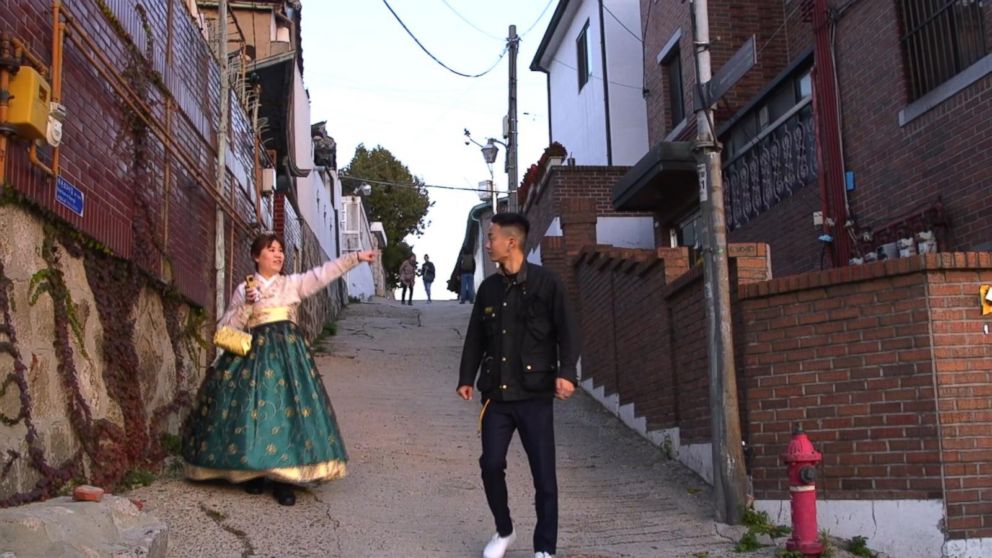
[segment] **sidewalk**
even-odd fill
[[[479,477],[478,401],[464,402],[454,394],[463,334],[471,307],[454,302],[416,303],[411,307],[379,299],[371,303],[349,305],[338,325],[338,335],[324,345],[317,361],[336,410],[351,459],[347,478],[299,494],[296,507],[281,507],[267,494],[255,497],[227,484],[195,484],[176,479],[162,480],[128,495],[146,499],[146,509],[170,525],[169,556],[388,557],[475,557],[494,531]],[[733,553],[733,541],[718,534],[710,512],[711,494],[707,485],[621,424],[588,396],[580,394],[556,407],[560,500],[559,557],[717,558],[735,556],[768,558],[776,555],[772,548],[744,554]],[[533,557],[530,541],[534,521],[532,489],[525,454],[515,438],[509,459],[508,482],[518,538],[507,557]],[[723,525],[720,532],[736,532]]]

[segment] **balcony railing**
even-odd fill
[[[727,223],[730,230],[741,227],[790,196],[797,190],[815,180],[817,173],[815,129],[812,114],[811,98],[807,97],[760,133],[724,163],[724,192]]]

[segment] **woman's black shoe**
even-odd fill
[[[256,495],[262,494],[264,490],[264,478],[256,478],[242,483],[245,491],[249,494]]]
[[[291,486],[283,483],[275,483],[273,487],[273,496],[280,505],[287,506],[291,506],[295,505],[296,499],[295,494]]]

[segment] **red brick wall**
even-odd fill
[[[827,499],[946,499],[947,531],[950,539],[989,537],[989,472],[992,468],[992,415],[989,394],[992,389],[992,347],[982,329],[987,322],[979,314],[978,285],[992,282],[992,254],[976,254],[935,254],[784,278],[743,287],[744,359],[754,486],[756,498],[785,499],[788,493],[778,456],[788,442],[793,425],[800,422],[824,457],[819,488]]]
[[[731,116],[745,104],[787,65],[791,59],[787,43],[777,38],[786,36],[781,32],[788,29],[782,22],[793,6],[785,6],[782,0],[717,0],[709,2],[709,21],[711,41],[711,65],[715,74],[752,35],[756,35],[756,47],[759,51],[758,62],[735,87],[731,89],[717,107],[717,124]],[[647,99],[649,143],[653,145],[663,140],[677,122],[670,122],[667,93],[663,85],[662,67],[657,63],[657,55],[678,29],[682,30],[680,45],[685,112],[690,124],[680,137],[689,138],[694,137],[693,99],[696,77],[689,5],[681,0],[640,0],[642,25],[647,29],[644,45],[645,86],[649,92]]]
[[[846,7],[837,21],[835,62],[837,71],[845,169],[855,173],[857,188],[849,194],[849,205],[859,227],[879,232],[941,200],[948,215],[949,230],[938,229],[941,250],[983,250],[992,246],[992,220],[985,218],[992,206],[992,135],[984,132],[992,126],[992,76],[986,76],[905,126],[899,126],[899,112],[908,105],[906,74],[896,2],[830,2],[832,8]],[[710,25],[714,42],[712,67],[716,70],[747,36],[758,35],[759,63],[717,108],[717,126],[741,107],[784,68],[813,46],[814,37],[810,22],[811,1],[723,2],[710,3]],[[821,209],[818,189],[812,184],[730,235],[731,242],[763,242],[771,245],[776,276],[820,270],[822,247],[812,226],[812,213]],[[645,58],[650,143],[661,141],[669,130],[666,126],[667,97],[663,94],[661,70],[655,56],[677,28],[683,28],[681,44],[684,88],[691,92],[695,79],[691,48],[689,5],[676,0],[641,1],[642,21],[646,21]],[[992,46],[992,6],[985,4],[984,9],[986,44]],[[692,122],[679,139],[690,139],[694,134]],[[686,95],[686,106],[690,111],[691,95]]]
[[[800,188],[788,198],[780,202],[771,210],[756,217],[743,226],[728,233],[728,241],[733,243],[752,242],[766,242],[770,248],[773,276],[778,277],[809,271],[814,271],[830,265],[830,255],[823,252],[823,244],[817,239],[822,232],[813,225],[813,212],[821,210],[819,188],[815,182]]]
[[[167,281],[173,280],[183,293],[197,303],[211,308],[213,296],[213,261],[208,255],[213,253],[215,203],[206,188],[215,188],[215,131],[218,119],[219,72],[207,45],[181,2],[108,1],[106,5],[113,20],[104,15],[100,0],[85,0],[68,4],[68,9],[85,33],[69,32],[65,42],[62,99],[68,110],[60,156],[61,175],[85,194],[84,217],[78,217],[54,201],[54,182],[27,162],[26,145],[17,142],[9,148],[8,183],[85,233]],[[41,59],[51,59],[51,2],[40,0],[0,1],[0,28],[25,41]],[[253,148],[246,113],[236,102],[232,108],[231,158],[242,177],[252,178]],[[133,131],[136,119],[111,83],[119,82],[138,89],[154,123],[141,140]],[[246,190],[254,186],[233,181],[224,197],[231,201],[237,221],[253,221],[254,205]],[[129,79],[125,74],[149,76],[142,68],[147,60],[160,78]],[[174,139],[175,151],[168,154],[162,136]],[[42,148],[41,159],[50,163],[50,148]],[[98,50],[85,43],[83,36],[93,37]],[[237,237],[247,234],[244,226],[236,227]],[[96,67],[105,68],[112,76],[104,76]],[[115,32],[114,20],[125,35]]]
[[[941,198],[950,216],[950,233],[940,249],[950,251],[992,248],[992,219],[988,218],[992,203],[992,133],[992,75],[988,75],[907,125],[900,128],[898,114],[908,100],[896,2],[859,2],[840,20],[837,32],[837,68],[841,98],[846,167],[856,173],[857,188],[850,196],[852,209],[861,225],[879,228]],[[992,46],[992,5],[984,3],[986,46]]]
[[[569,209],[565,207],[564,200],[587,200],[588,209],[596,215],[640,215],[636,213],[618,212],[613,209],[612,202],[613,187],[620,178],[625,175],[630,167],[560,166],[554,166],[546,173],[546,177],[538,186],[533,188],[523,211],[530,221],[531,229],[528,251],[541,242],[541,238],[556,217],[560,217]]]
[[[680,427],[681,438],[685,443],[703,442],[709,439],[708,361],[706,351],[706,325],[701,267],[689,269],[687,249],[621,250],[607,246],[587,247],[573,262],[579,288],[580,311],[583,336],[583,377],[592,379],[595,387],[603,386],[607,395],[617,394],[621,404],[634,403],[637,414],[646,418],[649,429]],[[747,283],[768,278],[767,248],[762,245],[740,245],[730,249],[732,282]]]
[[[928,272],[927,277],[941,434],[946,497],[948,510],[948,532],[951,538],[992,538],[992,383],[992,343],[982,329],[992,321],[979,315],[976,303],[979,284],[992,284],[992,255],[983,254],[955,254],[954,265],[964,268]]]

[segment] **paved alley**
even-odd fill
[[[169,556],[388,557],[477,557],[493,531],[478,472],[479,441],[476,431],[479,401],[463,402],[454,393],[463,333],[471,306],[448,302],[402,306],[392,300],[349,305],[338,325],[338,334],[322,345],[318,362],[336,410],[351,459],[347,478],[300,494],[296,507],[280,507],[269,495],[253,496],[225,483],[192,484],[178,479],[163,479],[130,495],[146,499],[148,510],[170,524]],[[559,557],[680,557],[775,556],[772,548],[744,555],[733,553],[731,540],[720,535],[710,517],[710,493],[707,485],[634,434],[587,396],[578,392],[569,402],[557,404],[556,415],[561,513]],[[511,448],[508,473],[511,505],[519,536],[507,557],[533,556],[530,540],[534,519],[529,471],[518,439]]]

